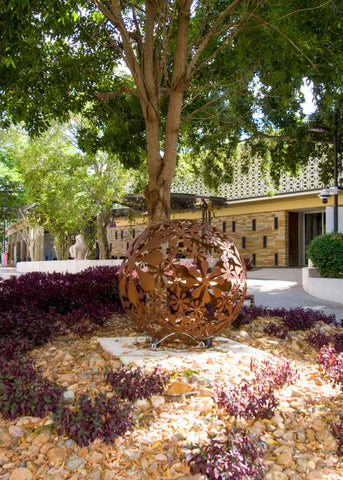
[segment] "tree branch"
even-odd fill
[[[123,93],[129,93],[133,95],[138,96],[138,94],[136,90],[132,88],[128,87],[123,87],[118,90],[113,92],[94,92],[94,95],[99,99],[103,100],[117,97]]]
[[[187,77],[190,78],[194,67],[197,61],[204,50],[212,38],[213,38],[217,35],[216,31],[222,21],[236,6],[240,4],[244,0],[234,0],[219,16],[212,26],[209,31],[203,39],[192,58],[187,68]],[[225,30],[229,29],[230,25],[227,25]],[[194,42],[192,45],[193,49],[195,47]]]

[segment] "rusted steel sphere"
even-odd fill
[[[234,243],[211,225],[190,220],[172,220],[144,230],[129,249],[121,267],[119,283],[119,292],[124,309],[135,324],[154,340],[177,339],[185,343],[207,342],[232,324],[239,312],[246,294],[246,271],[244,263]]]

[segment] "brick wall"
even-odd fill
[[[276,212],[259,213],[231,216],[217,217],[212,220],[212,224],[217,227],[219,231],[225,230],[226,235],[234,241],[240,253],[244,258],[248,257],[257,266],[288,266],[288,214],[284,211],[274,211]]]
[[[230,216],[217,216],[212,219],[212,224],[222,232],[224,227],[226,235],[234,241],[237,246],[242,257],[248,257],[252,263],[255,259],[255,266],[288,266],[288,213],[284,211],[274,211],[276,212],[259,213]],[[128,247],[133,241],[146,227],[146,225],[134,225],[136,226],[116,227],[108,228],[108,241],[110,245],[110,255],[115,258],[123,257],[126,253]]]
[[[109,227],[107,230],[107,237],[110,248],[110,256],[114,258],[120,258],[125,256],[127,250],[129,245],[133,242],[146,227],[146,225],[135,225],[133,226],[127,226]]]

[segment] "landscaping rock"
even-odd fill
[[[14,469],[9,477],[9,480],[32,480],[33,476],[31,471],[27,468],[20,467],[15,469]]]
[[[337,454],[337,441],[330,432],[330,422],[339,420],[339,415],[343,413],[340,390],[332,387],[328,378],[323,375],[317,363],[318,351],[309,347],[306,339],[309,332],[292,332],[292,342],[268,336],[262,331],[266,323],[256,321],[245,326],[241,341],[256,348],[256,340],[265,338],[263,350],[280,361],[289,360],[298,369],[300,376],[296,383],[279,391],[280,404],[271,419],[235,419],[219,409],[213,398],[217,385],[229,388],[240,383],[242,379],[251,379],[250,356],[219,352],[221,346],[215,345],[208,362],[199,363],[199,358],[171,356],[162,366],[173,376],[164,394],[135,402],[135,416],[140,414],[136,428],[107,445],[99,438],[87,447],[79,447],[74,440],[61,436],[53,425],[52,414],[42,418],[26,416],[12,421],[0,420],[0,480],[17,480],[15,475],[32,473],[32,479],[67,480],[150,480],[154,478],[168,478],[178,480],[207,480],[204,476],[192,473],[185,460],[190,444],[202,445],[208,442],[208,436],[213,435],[216,439],[225,440],[227,428],[258,434],[266,443],[267,449],[264,461],[267,469],[264,480],[337,480],[343,477],[343,460]],[[84,393],[92,397],[101,392],[112,396],[111,389],[104,379],[104,371],[120,368],[121,362],[100,350],[87,338],[66,337],[57,340],[30,353],[34,362],[40,365],[42,374],[48,378],[70,380],[66,385],[75,395],[72,401]],[[130,332],[122,317],[114,317],[102,331],[100,336],[113,336],[125,330],[128,337]],[[146,373],[151,373],[159,361],[143,361],[140,365]],[[197,371],[198,375],[185,376],[185,371]],[[137,332],[131,331],[133,337]]]
[[[54,466],[60,466],[66,459],[67,455],[65,449],[61,447],[54,447],[49,450],[47,454],[49,463],[49,465]]]
[[[15,441],[15,438],[13,438],[8,429],[0,426],[0,447],[4,447],[8,446]]]
[[[77,470],[80,466],[84,464],[85,460],[84,458],[80,457],[75,457],[71,458],[66,462],[66,466],[71,469],[73,470]]]

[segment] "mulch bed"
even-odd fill
[[[215,404],[211,396],[217,386],[238,384],[250,375],[250,356],[219,352],[214,341],[215,359],[212,355],[205,365],[186,357],[174,357],[170,365],[171,380],[164,395],[137,402],[135,416],[137,425],[133,430],[109,445],[97,440],[86,447],[80,447],[73,441],[57,434],[51,414],[44,418],[24,417],[11,421],[4,421],[0,416],[0,480],[72,479],[119,480],[171,479],[198,480],[207,478],[198,474],[192,474],[185,458],[192,444],[205,444],[210,436],[224,439],[228,428],[242,429],[261,436],[268,446],[264,461],[267,468],[266,480],[292,480],[343,479],[343,461],[337,454],[337,442],[330,432],[330,422],[337,421],[342,412],[342,392],[326,379],[317,363],[318,352],[305,341],[310,332],[293,332],[284,340],[263,333],[263,328],[270,319],[260,318],[240,329],[228,329],[223,335],[262,350],[280,361],[289,360],[299,370],[300,378],[294,385],[283,388],[279,393],[280,404],[271,420],[249,420],[231,418]],[[105,382],[105,371],[119,369],[121,361],[102,350],[96,337],[138,336],[136,329],[125,317],[116,316],[95,336],[84,338],[64,337],[33,351],[29,354],[44,376],[68,388],[71,405],[81,394],[94,395],[100,392],[110,392],[110,387]],[[322,324],[320,328],[333,331],[333,327]]]

